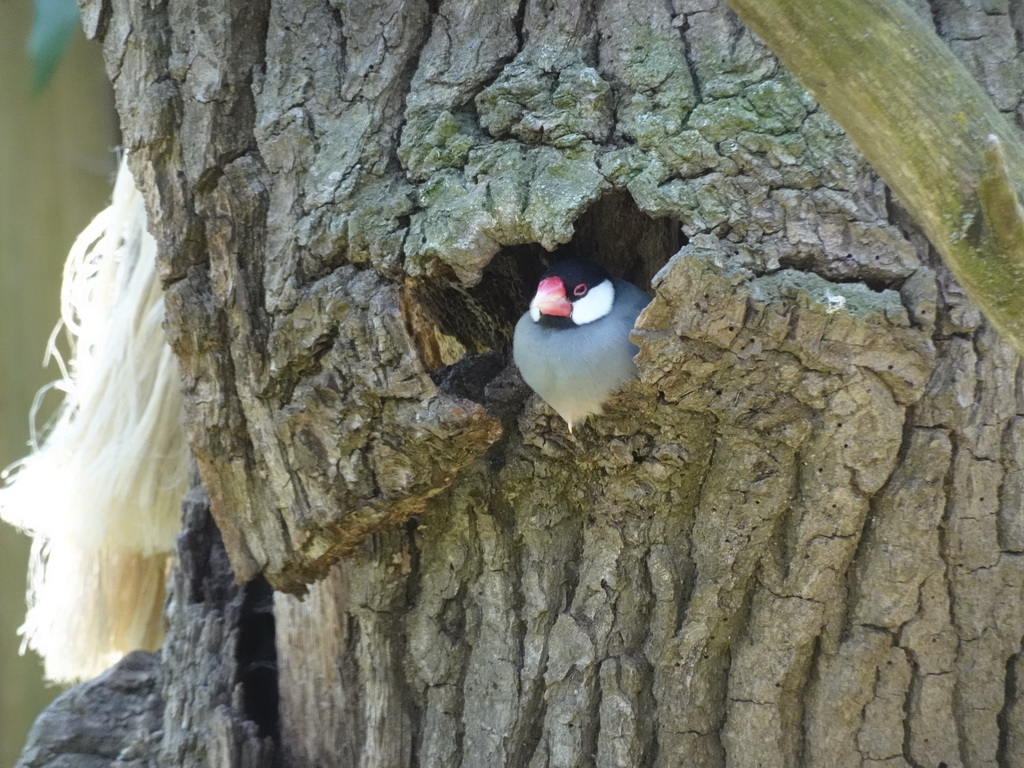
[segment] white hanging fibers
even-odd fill
[[[46,350],[59,365],[63,378],[41,391],[31,412],[33,423],[41,396],[51,387],[63,392],[65,397],[41,445],[33,434],[31,454],[5,472],[6,486],[0,490],[0,517],[33,536],[26,621],[21,630],[27,645],[42,655],[47,678],[65,682],[94,676],[131,649],[157,647],[162,636],[161,615],[167,561],[179,524],[180,503],[186,489],[189,457],[182,426],[182,407],[176,364],[163,332],[163,300],[156,272],[156,243],[147,231],[143,201],[123,159],[109,207],[94,218],[74,243],[65,266],[62,291],[62,325],[66,330],[72,358],[65,364],[55,346],[59,323]]]

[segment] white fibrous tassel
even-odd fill
[[[32,422],[44,394],[53,389],[63,392],[62,402],[41,443],[33,433],[31,454],[5,472],[6,486],[0,489],[0,517],[33,536],[26,619],[21,631],[27,645],[43,657],[46,677],[59,682],[93,677],[130,650],[157,648],[162,636],[162,610],[168,558],[179,526],[180,503],[187,485],[189,458],[182,425],[182,404],[176,364],[163,330],[163,298],[156,272],[156,243],[147,231],[142,199],[123,160],[109,207],[97,216],[74,242],[65,267],[62,291],[62,319],[48,344],[47,359],[55,358],[63,377],[40,392],[33,407]],[[66,363],[56,348],[56,338],[63,325],[71,352]]]

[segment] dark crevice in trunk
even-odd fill
[[[245,716],[257,725],[261,737],[272,737],[276,743],[280,737],[278,672],[275,639],[275,621],[273,611],[273,591],[266,579],[259,575],[244,586],[245,593],[239,621],[239,638],[236,653]]]
[[[1004,694],[1002,707],[997,717],[998,727],[998,745],[996,755],[996,763],[1000,766],[1008,766],[1016,764],[1016,760],[1008,756],[1008,744],[1011,730],[1013,726],[1011,710],[1018,705],[1019,696],[1017,670],[1018,653],[1008,656],[1005,665]]]
[[[831,266],[823,262],[821,255],[800,254],[791,256],[784,256],[779,259],[779,267],[814,273],[834,284],[862,285],[877,293],[889,290],[899,291],[906,278],[872,270],[869,263],[863,263],[854,268],[855,274],[847,274],[847,268],[840,265]],[[855,258],[852,253],[846,256],[847,261]],[[873,260],[880,261],[881,256],[876,255]]]
[[[525,35],[524,24],[527,5],[527,0],[520,0],[518,9],[514,19],[514,27],[518,45],[517,49],[520,53],[526,44]]]
[[[951,625],[957,629],[957,613],[963,609],[958,605],[958,591],[954,586],[957,555],[950,531],[957,513],[954,487],[958,454],[963,449],[961,437],[956,430],[949,430],[948,434],[952,448],[950,463],[943,481],[944,489],[944,505],[941,523],[938,527],[939,551],[944,565],[943,580],[947,591]],[[953,689],[952,713],[957,727],[957,744],[959,751],[958,756],[965,766],[970,764],[967,746],[970,736],[965,732],[963,706],[963,696],[960,689],[966,682],[958,680]],[[962,645],[958,643],[954,671],[963,651]]]

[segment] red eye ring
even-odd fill
[[[573,295],[577,297],[582,297],[588,292],[589,288],[586,284],[582,283],[575,286],[573,290]]]

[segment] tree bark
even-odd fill
[[[164,675],[164,765],[266,765],[271,742],[283,766],[998,766],[1024,764],[1024,718],[1018,681],[1024,618],[1022,391],[1019,360],[980,317],[902,209],[833,122],[719,1],[654,3],[294,2],[96,2],[83,3],[86,28],[103,38],[134,173],[144,192],[167,286],[168,330],[181,364],[190,438],[234,574],[245,581],[262,571],[273,586],[274,649],[241,643],[268,633],[264,585],[230,589],[215,562],[214,530],[191,524],[172,583]],[[639,378],[574,437],[509,368],[508,333],[549,250],[590,253],[618,274],[652,282],[653,302],[637,323]],[[1005,4],[935,0],[929,17],[1008,112],[1021,105],[1021,14]],[[198,572],[235,608],[185,611]],[[231,763],[199,747],[213,714]]]
[[[837,0],[826,4],[813,1],[729,0],[731,7],[778,54],[785,65],[837,121],[903,203],[990,322],[1003,332],[1019,354],[1024,351],[1024,312],[1020,298],[1024,290],[1024,213],[1017,194],[1024,186],[1024,137],[932,28],[931,21],[900,0]],[[1007,16],[1008,6],[997,16]]]

